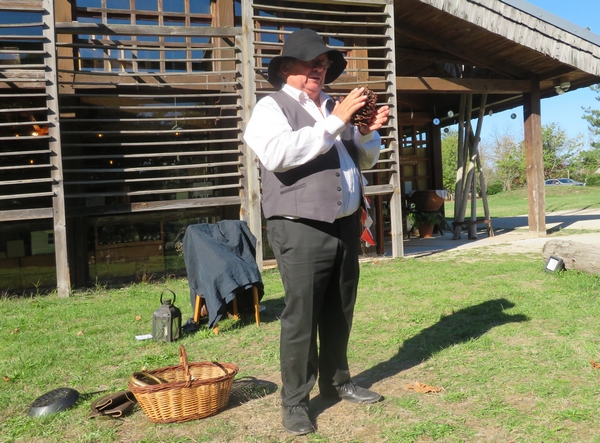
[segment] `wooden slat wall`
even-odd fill
[[[47,55],[44,46],[45,38],[43,34],[42,7],[41,2],[2,2],[0,6],[0,13],[12,14],[15,19],[13,23],[0,25],[0,222],[34,219],[49,219],[53,218],[52,203],[54,197],[51,156],[46,87],[46,79],[45,75]]]
[[[267,67],[271,58],[281,53],[285,37],[295,30],[304,27],[313,29],[323,36],[327,44],[343,52],[348,63],[346,70],[326,91],[331,95],[342,97],[357,86],[366,86],[378,93],[380,105],[388,104],[392,110],[388,125],[380,130],[383,143],[380,160],[371,171],[363,171],[370,183],[365,192],[372,196],[385,196],[390,199],[392,210],[392,248],[394,257],[403,255],[402,244],[401,208],[397,162],[398,155],[394,58],[393,6],[387,1],[354,2],[342,1],[272,1],[260,0],[252,2],[252,21],[257,98],[274,91],[267,79]]]
[[[60,68],[61,88],[72,92],[61,96],[61,113],[66,196],[70,212],[80,208],[87,214],[101,214],[127,207],[134,211],[149,207],[170,209],[174,200],[188,207],[239,204],[243,179],[240,123],[242,79],[238,38],[241,29],[229,26],[211,27],[211,13],[190,13],[190,2],[186,0],[184,13],[174,13],[128,10],[119,11],[106,8],[76,8],[78,22],[58,24],[59,33],[74,35],[59,45],[61,58],[74,60],[73,68]]]
[[[0,123],[7,123],[2,133],[3,167],[0,221],[53,218],[56,210],[52,204],[58,190],[63,191],[66,215],[97,217],[135,212],[240,205],[240,217],[247,220],[260,242],[261,238],[258,171],[256,160],[241,140],[245,122],[257,97],[272,91],[264,75],[269,58],[281,51],[284,35],[301,26],[315,28],[332,45],[345,52],[349,67],[329,91],[340,97],[359,84],[372,88],[380,95],[380,103],[392,106],[391,122],[381,132],[384,143],[380,163],[371,171],[364,171],[370,182],[368,194],[389,198],[394,208],[398,189],[395,99],[393,8],[390,1],[276,1],[242,2],[242,17],[232,11],[232,1],[214,0],[209,11],[198,11],[192,0],[184,0],[185,11],[174,13],[108,9],[104,0],[98,8],[75,7],[71,16],[70,2],[61,1],[57,12],[47,10],[47,19],[56,19],[56,71],[47,72],[42,22],[22,24],[33,31],[31,35],[20,30],[16,51],[11,31],[19,28],[12,24],[0,29],[0,94],[5,98],[0,105]],[[57,72],[58,80],[59,115],[55,122],[48,119],[46,85]],[[44,12],[53,1],[37,2],[2,2],[7,10]],[[49,156],[59,154],[63,182],[57,183],[56,168]],[[3,62],[12,55],[21,57],[19,68]],[[53,138],[46,130],[60,122],[60,135]],[[393,254],[401,256],[401,234]],[[399,211],[393,232],[401,232]],[[5,210],[16,201],[20,209]],[[32,136],[34,124],[43,129]],[[68,274],[68,266],[61,266],[62,274]],[[27,114],[33,114],[37,122],[31,122]],[[17,105],[5,105],[15,98]],[[17,134],[15,128],[30,131]]]

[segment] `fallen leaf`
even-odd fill
[[[406,384],[406,388],[408,389],[412,389],[416,392],[421,393],[430,393],[434,392],[435,393],[443,391],[440,387],[430,386],[416,381],[414,385]]]
[[[5,375],[4,374],[3,379],[5,382],[9,382],[10,380],[11,379],[7,376]]]
[[[143,318],[139,315],[137,315],[135,318],[136,321],[139,321]]]
[[[82,329],[81,331],[77,332],[77,336],[82,336],[84,333]]]
[[[15,328],[11,333],[11,335],[15,334],[21,331],[20,330],[19,328]]]
[[[590,364],[591,363],[593,368],[596,369],[600,369],[600,364],[592,360],[590,360]]]

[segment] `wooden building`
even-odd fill
[[[240,218],[246,220],[259,241],[259,262],[271,253],[263,240],[257,160],[242,141],[244,126],[256,101],[273,90],[265,78],[269,59],[280,52],[286,35],[302,26],[317,30],[331,46],[345,52],[349,67],[327,92],[342,96],[357,85],[371,87],[392,110],[389,124],[381,132],[383,141],[379,163],[367,175],[380,248],[387,241],[394,256],[402,256],[402,214],[406,192],[441,188],[440,129],[457,123],[469,128],[471,119],[520,106],[524,106],[530,205],[530,231],[545,235],[540,109],[540,99],[600,82],[600,37],[520,0],[299,0],[0,0],[0,268],[0,292],[18,292],[43,287],[57,287],[60,296],[67,296],[71,288],[182,273],[186,270],[175,246],[179,231],[188,224]]]

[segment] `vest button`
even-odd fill
[[[340,202],[339,200],[337,203],[338,206],[341,206],[342,204],[341,200]]]
[[[341,187],[337,187],[337,191],[342,191],[342,188]]]
[[[336,177],[340,177],[340,173],[338,172],[336,172]]]

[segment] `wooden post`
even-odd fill
[[[60,94],[68,93],[72,94],[74,92],[73,87],[73,76],[72,72],[75,71],[75,65],[74,63],[76,50],[70,46],[73,42],[73,34],[56,34],[56,41],[65,45],[56,48],[57,58],[57,67],[62,70],[69,71],[58,75],[60,82]],[[66,0],[55,0],[54,22],[73,22],[71,1]]]
[[[485,177],[483,171],[481,160],[478,149],[481,133],[487,100],[487,94],[483,94],[481,99],[479,117],[477,129],[475,136],[477,151],[477,166],[479,174],[480,185],[481,193],[481,198],[484,209],[484,217],[486,220],[490,219],[490,214],[488,202],[487,197],[487,186],[485,181]]]
[[[536,77],[531,79],[531,93],[525,93],[523,97],[524,117],[525,146],[526,154],[526,171],[528,186],[528,211],[529,231],[540,237],[546,236],[545,209],[545,197],[541,121],[541,96],[539,83],[539,79]]]
[[[454,221],[462,221],[460,207],[462,203],[462,199],[465,171],[465,161],[466,157],[465,152],[464,116],[466,101],[466,95],[462,94],[460,99],[458,140],[457,155],[457,172],[455,184],[455,194]],[[454,225],[453,239],[459,239],[462,227]]]
[[[399,161],[397,99],[397,89],[396,78],[394,69],[391,66],[387,74],[388,87],[390,111],[388,125],[390,128],[390,142],[389,147],[393,148],[390,159],[395,161],[396,172],[391,174],[390,183],[393,187],[393,192],[390,197],[391,235],[392,257],[404,257],[404,252],[402,218],[403,203],[402,195],[401,180],[398,161]],[[393,67],[393,60],[395,60],[394,2],[387,2],[385,9],[388,26],[386,30],[387,39],[386,44],[388,51],[390,62]]]
[[[259,167],[259,161],[256,155],[244,142],[242,146],[244,163],[243,167],[244,173],[241,200],[241,219],[247,222],[251,231],[257,239],[256,252],[256,262],[261,271],[263,266],[263,248],[262,227]],[[236,37],[241,48],[242,65],[241,70],[244,86],[242,96],[241,126],[243,131],[247,122],[256,103],[256,81],[253,36],[254,29],[252,17],[253,11],[250,2],[242,2],[242,16],[243,32],[241,37]]]
[[[468,239],[477,239],[477,223],[476,202],[477,180],[480,184],[485,214],[485,220],[489,220],[489,208],[487,202],[486,186],[479,153],[479,140],[481,133],[487,100],[487,94],[482,95],[479,110],[476,130],[473,132],[470,120],[473,105],[472,94],[461,96],[461,106],[459,116],[459,141],[457,161],[456,201],[455,205],[453,239],[460,239],[462,227],[461,222],[465,222],[466,206],[471,193],[471,209],[470,224],[467,224],[469,230]]]
[[[45,73],[49,129],[49,148],[52,153],[50,160],[52,167],[51,175],[53,179],[53,208],[54,230],[55,250],[57,281],[57,291],[59,297],[68,297],[70,293],[70,278],[67,248],[67,236],[62,161],[62,151],[59,119],[57,63],[54,6],[54,0],[42,0],[45,11],[43,15],[44,25],[44,45],[46,69]]]
[[[217,0],[210,3],[213,20],[212,26],[216,28],[223,27],[235,27],[234,16],[234,8],[232,0]],[[233,82],[236,76],[233,72],[236,68],[234,61],[225,61],[215,60],[213,62],[215,71],[231,71],[231,73],[226,73],[222,74],[226,83]],[[222,37],[213,37],[214,54],[213,58],[218,59],[223,58],[224,52],[219,48],[228,48]],[[230,92],[235,90],[234,85],[226,85],[221,86],[221,90]]]
[[[479,144],[487,99],[487,94],[483,94],[481,98],[479,111],[476,131],[475,134],[470,134],[472,153],[472,161],[475,167],[472,188],[471,220],[476,222],[477,218],[476,196],[477,190],[477,179],[479,179],[481,194],[481,199],[484,207],[485,219],[489,219],[489,208],[487,202],[487,196],[485,180],[482,168],[480,155],[479,152]],[[477,239],[477,225],[473,224],[471,226],[470,239]]]

